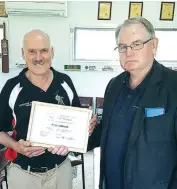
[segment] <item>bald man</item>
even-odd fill
[[[42,147],[32,147],[29,142],[26,141],[27,133],[32,101],[37,101],[63,105],[80,107],[79,99],[71,79],[65,74],[58,72],[51,67],[54,51],[51,45],[49,36],[42,31],[38,30],[32,30],[24,36],[22,54],[27,66],[19,75],[7,81],[0,94],[0,102],[1,106],[0,111],[0,144],[12,149],[17,152],[16,157],[10,165],[8,171],[8,181],[9,189],[72,189],[72,173],[71,164],[67,157],[68,152],[68,148],[64,146],[59,146],[52,148],[45,149]],[[6,133],[12,130],[12,120],[15,119],[15,130],[16,134],[14,138],[11,137]],[[96,120],[94,116],[91,121],[89,126],[90,134],[95,126]]]

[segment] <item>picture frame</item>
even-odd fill
[[[32,146],[39,146],[47,148],[49,147],[53,147],[61,145],[68,147],[68,150],[73,152],[86,153],[87,151],[87,147],[89,135],[89,122],[91,118],[92,114],[92,110],[85,108],[81,108],[61,105],[41,102],[37,101],[33,101],[31,110],[29,123],[28,128],[27,136],[26,140],[30,142]]]
[[[6,10],[5,6],[5,2],[2,2],[1,0],[0,5],[0,17],[7,17],[8,16]]]
[[[142,16],[143,10],[143,2],[138,2],[133,1],[129,2],[129,13],[128,17],[129,19],[137,16]]]
[[[106,1],[101,1],[99,2],[98,3],[98,18],[96,19],[101,20],[111,20],[112,5],[112,2]]]
[[[160,16],[160,20],[167,21],[173,21],[174,17],[175,6],[175,2],[161,2]]]

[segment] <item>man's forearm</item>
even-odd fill
[[[4,132],[0,132],[0,144],[1,144],[16,151],[17,151],[18,147],[17,149],[18,143],[17,141],[16,141],[10,136],[6,133]]]

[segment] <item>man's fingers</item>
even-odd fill
[[[58,150],[57,155],[65,155],[69,152],[67,147],[62,147]]]
[[[45,151],[45,148],[43,147],[30,147],[31,150],[34,151],[42,150]]]
[[[95,128],[96,123],[97,119],[96,115],[94,115],[92,119],[90,120],[89,131],[91,128],[91,130]]]
[[[51,152],[52,154],[56,154],[58,151],[59,150],[58,147],[57,147],[53,148],[53,150]]]
[[[62,152],[61,151],[61,155],[65,155],[69,153],[68,148],[64,148]],[[57,154],[58,154],[58,153],[57,152]]]
[[[38,153],[39,152],[43,152],[46,150],[44,148],[38,147],[25,147],[24,149],[24,153],[27,154],[31,154],[37,152]]]
[[[92,124],[96,122],[97,120],[97,116],[95,114],[90,121],[90,124]]]
[[[46,151],[44,150],[46,149],[39,147],[23,147],[23,149],[22,150],[24,155],[28,156],[34,153],[35,154],[41,153]]]
[[[29,157],[32,157],[41,155],[45,153],[45,151],[40,150],[35,152],[34,152],[30,154],[29,153]]]
[[[40,150],[44,150],[44,147],[36,146],[31,146],[31,145],[29,141],[25,141],[22,139],[21,139],[17,142],[19,143],[21,148],[25,148],[27,149],[25,150],[35,151]],[[26,148],[27,146],[29,148]]]
[[[97,116],[95,114],[90,121],[89,130],[89,134],[90,136],[95,128],[97,120]]]
[[[48,151],[52,153],[53,154],[61,155],[65,155],[69,152],[67,147],[63,146],[57,146],[53,148],[48,148]]]

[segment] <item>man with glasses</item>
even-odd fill
[[[121,66],[126,71],[112,79],[109,83],[106,89],[104,100],[102,123],[102,135],[100,144],[93,140],[97,146],[101,145],[100,181],[99,189],[176,189],[177,173],[175,169],[177,162],[177,126],[176,121],[177,99],[177,73],[165,67],[157,62],[154,58],[157,50],[158,40],[155,35],[154,27],[147,19],[140,17],[135,17],[126,21],[116,29],[115,35],[117,45],[116,50],[118,50]],[[99,138],[97,132],[97,139]]]

